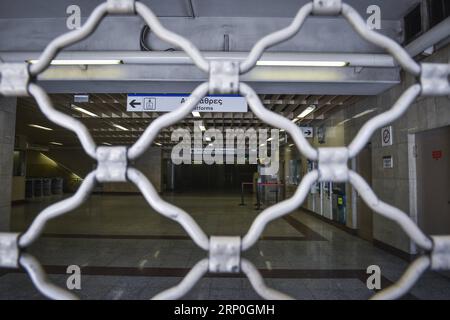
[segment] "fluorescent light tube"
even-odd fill
[[[351,120],[352,119],[346,119],[342,121],[337,124],[337,126],[338,126],[342,125]]]
[[[297,67],[295,66],[302,67],[344,67],[348,65],[350,63],[343,61],[276,61],[260,60],[258,61],[257,61],[256,65],[263,66],[286,66]]]
[[[300,119],[305,117],[315,110],[316,108],[317,107],[312,105],[308,107],[300,113],[300,114],[296,117]]]
[[[111,125],[121,130],[125,131],[129,131],[129,129],[117,124],[113,124]]]
[[[57,142],[50,142],[50,144],[55,145],[61,146],[64,144]]]
[[[356,115],[351,118],[356,119],[368,114],[373,112],[377,109],[370,109],[368,110],[367,110]]]
[[[102,143],[103,145],[112,146],[112,144],[105,142]]]
[[[98,115],[85,109],[72,104],[73,105],[71,105],[73,109],[90,116],[93,117],[98,117]]]
[[[192,114],[194,117],[199,118],[201,117],[200,113],[196,111],[193,111]]]
[[[123,64],[122,60],[114,59],[106,59],[90,60],[92,59],[86,60],[72,60],[60,59],[56,59],[51,61],[50,65],[110,65]],[[29,63],[34,64],[38,62],[40,60],[28,60]]]
[[[30,127],[32,127],[40,129],[49,131],[53,131],[53,129],[51,128],[46,127],[34,124],[29,124]]]

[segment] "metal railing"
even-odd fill
[[[179,223],[197,245],[208,253],[208,257],[198,262],[178,285],[156,295],[153,299],[177,299],[187,293],[206,272],[244,273],[257,293],[265,299],[291,299],[287,295],[267,287],[258,271],[251,262],[241,257],[241,253],[249,249],[256,243],[268,223],[297,209],[304,201],[311,187],[318,181],[350,182],[372,210],[396,222],[423,251],[418,259],[412,263],[398,282],[376,294],[373,299],[397,299],[410,289],[425,270],[450,270],[450,236],[429,236],[423,233],[406,213],[381,201],[361,176],[347,167],[348,161],[359,153],[375,131],[401,117],[417,97],[431,95],[450,95],[450,65],[444,64],[417,63],[394,41],[368,28],[363,20],[353,8],[339,0],[314,0],[301,8],[289,26],[266,36],[256,43],[244,61],[206,60],[195,46],[186,39],[164,28],[150,9],[143,4],[133,0],[108,0],[96,8],[81,28],[59,36],[47,46],[36,64],[20,63],[0,63],[0,94],[7,96],[33,96],[44,115],[55,123],[75,133],[86,153],[98,162],[97,169],[88,174],[76,193],[71,197],[50,206],[39,214],[25,233],[0,233],[0,268],[24,268],[39,291],[51,299],[77,299],[72,293],[49,282],[39,262],[24,250],[40,236],[47,222],[80,206],[90,194],[97,182],[132,182],[137,186],[151,207],[164,216]],[[318,168],[305,175],[293,196],[262,211],[242,238],[237,236],[224,237],[208,236],[188,213],[162,199],[148,179],[138,170],[130,166],[129,161],[138,158],[151,144],[160,130],[173,124],[187,116],[207,93],[238,93],[246,98],[253,113],[259,118],[272,126],[285,130],[292,138],[299,151],[309,159],[318,161]],[[389,52],[406,72],[418,77],[418,82],[405,91],[391,109],[373,118],[364,125],[348,147],[314,149],[304,137],[300,128],[288,119],[265,108],[255,91],[248,85],[239,81],[239,75],[249,72],[266,49],[290,38],[298,32],[309,15],[344,16],[361,37]],[[51,62],[60,50],[89,36],[106,14],[139,15],[158,37],[184,50],[199,69],[209,74],[209,81],[199,85],[179,108],[158,118],[151,123],[135,144],[128,149],[122,146],[100,147],[96,145],[87,128],[79,121],[55,109],[45,91],[35,83],[36,76],[48,68]]]

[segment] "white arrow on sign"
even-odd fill
[[[302,133],[303,131],[303,136],[306,138],[313,138],[313,128],[311,127],[301,127]]]
[[[188,99],[189,95],[185,94],[128,94],[127,99],[127,111],[134,112],[169,112],[175,110],[184,102]],[[212,95],[202,98],[198,104],[193,110],[199,112],[247,112],[248,110],[247,103],[244,97],[236,95],[230,95],[220,96]]]

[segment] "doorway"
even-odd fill
[[[207,191],[215,190],[220,191],[240,192],[242,182],[249,182],[253,181],[253,175],[257,170],[256,165],[242,164],[244,165],[218,164],[213,165],[199,164],[183,164],[179,165],[176,165],[174,171],[174,189],[178,192]]]
[[[450,159],[449,155],[450,151],[450,126],[426,131],[416,134],[417,172],[417,194],[418,224],[423,231],[428,234],[446,234],[450,233]]]
[[[356,207],[357,211],[357,228],[358,236],[366,240],[371,241],[373,240],[373,214],[372,210],[368,207],[358,193],[357,199],[357,203]],[[371,142],[365,146],[365,147],[359,154],[356,160],[356,170],[364,179],[370,186],[372,182],[372,151]]]

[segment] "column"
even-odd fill
[[[12,98],[0,97],[0,231],[10,231],[11,199],[12,175],[13,169],[13,157],[15,134],[16,112],[16,106],[17,98]]]

